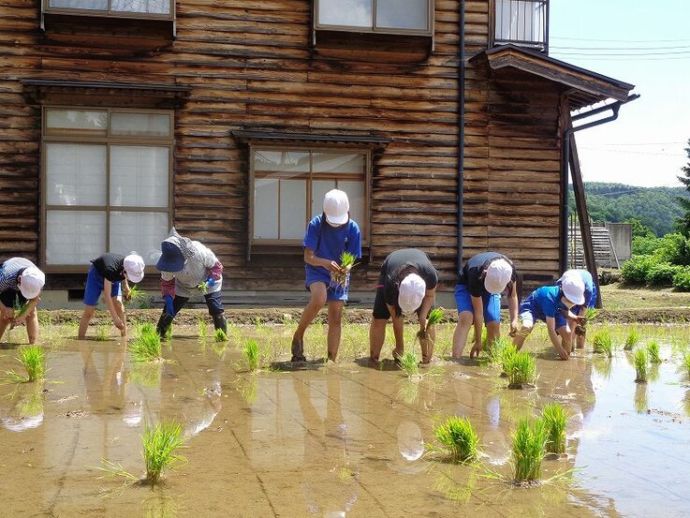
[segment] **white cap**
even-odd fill
[[[398,304],[404,314],[415,312],[420,307],[426,291],[426,283],[418,274],[411,273],[404,278],[400,284],[399,291]]]
[[[576,305],[582,305],[585,301],[584,293],[585,287],[584,283],[580,275],[575,272],[566,272],[561,279],[561,287],[564,294],[567,299]]]
[[[40,293],[45,283],[45,275],[41,270],[34,266],[30,266],[23,270],[20,276],[21,280],[19,284],[19,289],[23,297],[29,300],[36,298]]]
[[[490,263],[486,271],[484,282],[484,286],[487,291],[492,294],[498,294],[503,292],[513,276],[513,267],[503,258],[494,260]]]
[[[336,189],[332,189],[325,194],[323,208],[328,223],[336,226],[345,224],[348,220],[349,202],[347,194],[343,191]]]
[[[144,270],[145,264],[143,258],[136,253],[132,252],[124,258],[124,267],[128,280],[134,283],[140,282],[144,276]]]

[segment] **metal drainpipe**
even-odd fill
[[[459,50],[458,89],[458,170],[457,193],[457,246],[456,269],[458,273],[461,271],[464,248],[463,237],[463,232],[464,228],[463,221],[464,175],[465,121],[464,122],[465,110],[465,2],[461,1],[459,22],[460,26]]]
[[[562,210],[561,225],[561,245],[560,250],[561,274],[567,269],[568,251],[568,188],[570,148],[570,137],[572,133],[614,121],[618,118],[620,107],[624,104],[639,98],[639,94],[632,94],[624,101],[618,101],[607,106],[597,108],[575,116],[571,120],[580,120],[610,110],[613,112],[610,116],[576,127],[572,127],[565,130],[563,136],[563,142],[562,175],[563,179],[562,186],[565,192]]]

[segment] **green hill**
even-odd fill
[[[642,187],[613,183],[590,182],[585,184],[585,189],[590,216],[593,221],[623,222],[631,218],[636,218],[649,227],[659,236],[673,231],[675,222],[684,212],[675,198],[682,196],[690,198],[690,194],[682,187]],[[575,214],[575,203],[571,185],[569,199],[569,210],[571,214]]]

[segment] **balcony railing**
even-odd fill
[[[513,44],[548,53],[548,34],[549,0],[494,0],[495,7],[494,12],[493,27],[494,45]]]

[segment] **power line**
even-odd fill
[[[643,40],[619,39],[606,39],[584,38],[571,37],[557,36],[551,36],[552,41],[553,40],[584,41],[589,42],[591,41],[596,42],[607,42],[611,43],[615,42],[622,43],[657,43],[686,42],[690,43],[690,39],[665,39]]]
[[[563,46],[551,45],[549,49],[554,49],[576,51],[581,50],[614,51],[622,50],[623,51],[647,51],[670,50],[690,50],[690,46],[687,45],[677,46],[642,47],[629,47],[625,46],[613,47],[601,47],[579,46]]]

